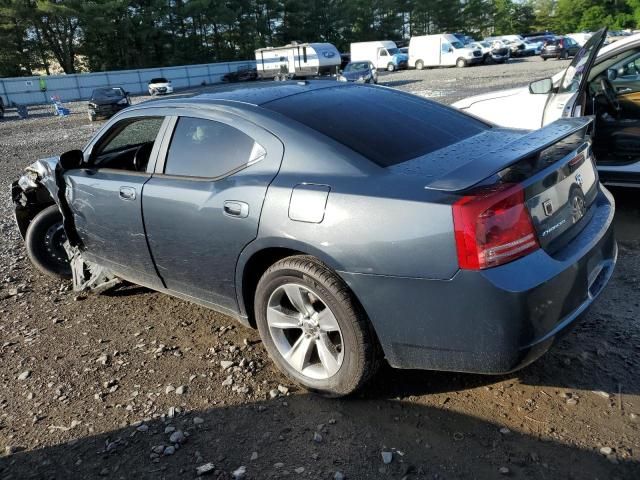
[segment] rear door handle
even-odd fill
[[[136,196],[136,192],[134,188],[130,187],[122,186],[119,191],[119,197],[123,200],[135,200]]]
[[[247,203],[239,201],[225,201],[223,205],[223,213],[228,216],[242,218],[246,218],[249,213],[249,206]]]

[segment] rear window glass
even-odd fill
[[[392,166],[443,148],[484,131],[490,126],[453,109],[419,97],[387,89],[350,86],[326,88],[287,97],[263,104],[262,107],[278,112],[303,124],[335,140],[366,157],[381,167]]]

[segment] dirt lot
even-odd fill
[[[31,118],[20,122],[12,111],[0,125],[0,180],[3,191],[0,207],[0,479],[139,478],[195,478],[197,467],[213,463],[211,478],[230,479],[245,466],[244,478],[382,479],[531,478],[640,479],[640,287],[640,213],[635,192],[616,191],[620,253],[617,271],[606,291],[573,332],[534,365],[514,375],[496,377],[384,369],[360,395],[346,400],[325,400],[294,388],[270,363],[256,333],[235,324],[230,318],[142,288],[127,287],[102,295],[70,293],[69,285],[40,276],[29,264],[13,221],[8,185],[34,159],[82,146],[99,125],[89,124],[81,104],[71,104],[73,115],[63,120],[48,116],[46,110],[34,110]],[[469,94],[527,82],[556,72],[562,64],[534,59],[510,65],[397,73],[381,77],[382,83],[450,102]],[[392,463],[384,464],[382,452],[391,452]],[[222,361],[234,362],[223,370]]]

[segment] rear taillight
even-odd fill
[[[463,269],[480,270],[504,264],[526,255],[539,248],[539,246],[532,222],[524,201],[524,191],[521,186],[512,184],[502,184],[496,187],[480,189],[462,198],[453,205],[453,218],[459,266]]]

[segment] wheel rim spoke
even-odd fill
[[[325,309],[318,313],[317,320],[321,331],[326,332],[331,332],[340,330],[337,320],[329,308],[325,308]]]
[[[266,310],[266,320],[271,337],[277,350],[287,364],[305,377],[321,380],[330,378],[339,371],[344,360],[344,341],[338,319],[317,292],[302,284],[289,283],[277,287],[270,295]]]
[[[268,307],[267,314],[267,320],[270,327],[273,328],[283,329],[300,328],[300,314],[290,314],[285,312],[279,307]]]
[[[340,366],[338,360],[334,355],[333,350],[333,346],[326,334],[321,334],[315,342],[321,363],[325,369],[328,376],[332,376],[339,370]]]
[[[302,372],[307,365],[313,349],[312,350],[313,344],[312,339],[304,334],[302,334],[294,344],[287,354],[285,355],[285,359],[290,362],[292,366]]]
[[[298,311],[304,315],[311,315],[314,311],[308,299],[303,294],[302,289],[297,285],[290,284],[283,287],[283,288],[287,296],[292,304]]]

